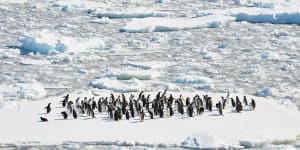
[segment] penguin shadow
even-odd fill
[[[216,114],[210,114],[207,116],[220,116],[222,115]]]
[[[98,119],[96,117],[94,118],[90,117],[86,117],[81,120],[89,120]]]
[[[183,119],[192,118],[188,116],[187,116],[183,116],[178,119]]]
[[[144,121],[137,120],[133,120],[135,121],[131,121],[130,123],[142,123]]]

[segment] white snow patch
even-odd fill
[[[122,64],[127,65],[139,68],[145,69],[149,70],[147,69],[156,69],[163,68],[174,64],[171,62],[154,61],[153,61],[149,61],[145,62],[125,62]]]
[[[300,24],[300,9],[298,8],[293,8],[285,7],[283,8],[274,9],[258,8],[237,8],[230,10],[230,12],[234,18],[235,16],[237,21],[245,21],[255,23],[265,23],[284,24]]]
[[[139,122],[137,117],[129,120],[123,119],[117,122],[109,120],[107,113],[100,114],[96,111],[96,119],[90,119],[86,116],[79,115],[77,120],[72,119],[62,120],[61,111],[65,111],[65,108],[60,108],[62,96],[52,97],[43,100],[31,102],[17,102],[19,105],[14,105],[0,109],[1,126],[0,131],[0,138],[1,144],[8,144],[13,143],[17,145],[24,143],[32,143],[33,140],[37,144],[50,144],[67,143],[76,147],[76,143],[79,144],[89,143],[93,144],[128,145],[136,146],[140,145],[147,146],[176,146],[192,148],[217,148],[232,149],[245,146],[257,146],[275,142],[293,141],[300,132],[299,124],[300,126],[299,111],[288,109],[277,103],[277,101],[260,97],[246,96],[250,99],[256,99],[257,108],[253,111],[247,111],[249,106],[244,106],[242,113],[236,113],[233,108],[229,105],[223,110],[224,116],[219,116],[217,110],[210,111],[206,111],[200,116],[188,117],[185,115],[178,115],[175,109],[176,115],[170,117],[150,119],[148,115],[143,122]],[[212,97],[214,104],[221,98],[219,97],[227,95],[223,93],[209,93],[199,91],[192,93],[180,92],[171,94],[177,99],[181,93],[185,97],[191,97],[197,94],[202,95],[207,94]],[[39,114],[45,112],[44,108],[50,101],[53,105],[52,113],[41,116],[48,118],[49,122],[39,122]],[[78,97],[93,97],[89,90],[81,94],[71,93],[69,99],[74,100]],[[242,98],[243,94],[235,94],[231,93],[231,97],[238,96]],[[101,96],[109,96],[109,92],[104,93],[97,93]],[[146,93],[146,95],[151,94],[151,99],[154,98],[156,93]],[[118,80],[114,79],[114,81],[108,81],[109,85],[114,82]],[[127,100],[130,93],[125,93]],[[114,93],[116,97],[120,93]],[[136,97],[139,93],[133,93]],[[66,125],[69,128],[61,128]],[[153,127],[160,127],[152,130]]]
[[[161,74],[157,71],[153,70],[145,70],[133,68],[125,67],[126,68],[118,69],[112,69],[106,70],[105,76],[111,77],[115,77],[119,80],[127,80],[132,78],[136,78],[140,80],[150,80],[155,78],[159,76]]]
[[[175,79],[175,83],[191,84],[195,84],[199,85],[199,88],[202,89],[209,89],[214,87],[214,84],[212,83],[212,79],[211,79],[207,77],[200,76],[194,75],[185,75],[184,74],[180,75]]]
[[[98,18],[106,17],[111,18],[138,18],[155,17],[165,17],[170,15],[170,13],[160,11],[156,11],[151,8],[147,8],[141,7],[139,8],[131,8],[127,10],[113,11],[109,11],[97,12],[96,14]]]
[[[270,8],[287,7],[295,7],[300,6],[300,2],[297,0],[234,0],[236,4],[244,6],[249,6],[265,8]]]
[[[89,84],[95,88],[110,90],[116,92],[136,92],[144,89],[144,85],[142,82],[135,78],[133,78],[129,80],[123,80],[121,81],[114,77],[109,78],[107,77],[103,77],[105,78],[95,79]]]
[[[22,83],[22,82],[11,85],[0,85],[0,99],[5,100],[14,100],[27,99],[34,100],[44,98],[46,94],[46,92],[43,85],[33,80],[31,81]]]
[[[20,64],[27,65],[49,65],[52,63],[50,61],[46,60],[40,60],[36,59],[24,58],[26,59],[21,59]]]
[[[29,0],[0,0],[0,4],[22,4],[27,2]]]
[[[136,19],[132,19],[132,21],[127,23],[126,26],[119,30],[122,32],[138,33],[151,32],[165,32],[169,31],[186,30],[202,28],[214,28],[225,25],[229,22],[235,20],[235,18],[227,16],[219,15],[209,15],[211,16],[207,16],[195,18],[148,18]]]
[[[59,1],[55,1],[55,3],[51,7],[58,8],[62,11],[82,10],[87,10],[85,11],[91,12],[96,11],[97,8],[107,8],[108,6],[108,5],[99,1],[98,2],[92,1],[86,0],[88,1],[76,0],[63,0]]]
[[[103,40],[99,38],[80,38],[82,39],[76,38],[68,37],[57,34],[54,33],[47,30],[43,30],[43,31],[31,34],[25,34],[19,38],[19,42],[21,42],[22,43],[21,48],[21,53],[25,54],[29,52],[44,54],[47,54],[51,52],[63,52],[67,51],[76,52],[92,50],[102,50],[105,48],[105,44]]]

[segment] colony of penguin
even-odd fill
[[[131,93],[128,100],[123,93],[116,97],[113,93],[108,97],[100,97],[97,101],[94,96],[89,98],[87,97],[83,98],[79,97],[73,101],[69,99],[69,93],[60,101],[61,105],[65,110],[60,113],[63,120],[64,119],[76,119],[80,116],[88,116],[92,118],[97,118],[96,113],[98,114],[107,113],[109,119],[117,121],[124,119],[129,120],[138,117],[141,122],[143,122],[146,116],[150,119],[169,117],[171,117],[176,113],[190,117],[197,115],[201,115],[207,111],[217,111],[220,116],[224,116],[223,110],[227,107],[231,107],[238,113],[240,113],[246,108],[249,110],[255,110],[256,104],[255,100],[252,98],[249,104],[246,96],[243,97],[243,103],[238,96],[234,97],[230,97],[230,95],[228,92],[226,97],[221,96],[221,100],[216,103],[215,106],[213,104],[212,98],[206,94],[201,96],[197,95],[191,98],[190,97],[184,98],[181,94],[177,99],[171,94],[167,95],[166,90],[163,92],[158,92],[154,99],[150,99],[150,95],[145,95],[143,91],[140,92],[137,98]],[[47,114],[51,113],[51,103],[47,103],[49,104],[45,108]],[[41,122],[46,122],[49,120],[44,117],[40,117]],[[231,106],[229,104],[231,101]],[[214,107],[217,109],[212,109]]]

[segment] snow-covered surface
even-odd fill
[[[132,145],[155,146],[164,146],[194,148],[226,148],[255,147],[272,143],[281,143],[292,142],[300,132],[299,124],[300,126],[299,111],[285,108],[274,100],[249,96],[247,97],[256,99],[257,108],[253,111],[248,111],[249,107],[244,107],[245,110],[241,113],[236,113],[229,103],[224,110],[224,116],[220,116],[215,108],[210,112],[205,111],[203,115],[190,118],[176,113],[174,117],[158,118],[151,120],[147,116],[144,122],[140,122],[137,118],[132,118],[128,121],[124,119],[118,122],[108,119],[107,113],[97,114],[95,120],[87,116],[79,115],[78,120],[69,119],[64,121],[59,113],[64,110],[59,102],[62,98],[59,96],[33,102],[22,102],[0,110],[0,116],[2,119],[0,131],[0,140],[2,144],[28,144],[32,143],[39,144],[57,144],[65,142],[76,143],[85,142],[97,144]],[[74,100],[79,96],[82,98],[86,96],[91,97],[92,95],[88,92],[78,94],[71,94],[70,100]],[[48,102],[52,102],[52,112],[49,114],[44,114],[44,107]],[[177,97],[181,94],[185,97],[192,96],[197,93],[201,95],[206,93],[200,92],[192,93],[172,93]],[[226,94],[207,93],[213,97],[214,103]],[[48,118],[49,122],[39,122],[40,115]],[[109,93],[102,93],[101,96],[109,96]],[[155,93],[151,93],[153,99]],[[231,94],[234,98],[237,94]]]
[[[0,0],[0,3],[3,4],[22,4],[28,1],[29,0]]]
[[[220,15],[209,15],[211,16],[207,16],[195,18],[150,18],[134,19],[130,22],[126,24],[126,26],[119,30],[122,32],[128,32],[132,33],[141,32],[141,33],[146,32],[164,32],[168,31],[187,30],[203,28],[214,28],[226,25],[229,22],[234,20],[234,18],[232,17]]]
[[[60,36],[62,35],[51,33],[50,31],[44,30],[42,31],[37,33],[29,34],[25,34],[18,39],[22,44],[21,47],[21,52],[25,54],[30,52],[42,54],[47,54],[51,52],[63,52],[67,51],[76,52],[80,51],[97,50],[102,50],[105,48],[105,44],[103,40],[99,38],[77,39],[70,37]]]
[[[63,0],[59,1],[19,0],[0,0],[0,46],[0,83],[1,87],[0,110],[14,105],[18,106],[31,100],[81,90],[91,90],[95,93],[103,92],[130,91],[154,91],[166,89],[170,91],[196,91],[200,89],[211,92],[237,92],[262,97],[267,101],[273,99],[284,108],[294,110],[300,107],[300,86],[299,82],[300,66],[300,50],[299,0],[234,0],[230,1],[218,0],[151,0],[147,1],[137,0],[126,0],[122,1],[110,0]],[[286,142],[258,146],[264,149],[280,149],[299,148],[299,138],[298,144]],[[196,133],[187,135],[180,140],[181,145],[184,140],[187,146],[194,145],[202,138]],[[233,18],[216,28],[205,28],[205,22],[210,18],[214,18],[217,23],[228,17]],[[149,28],[151,32],[139,33],[124,33],[119,30],[130,24],[136,25],[134,31],[142,30]],[[211,82],[192,82],[191,76],[209,78]],[[162,25],[171,32],[152,32],[158,25]],[[288,117],[288,122],[292,122],[296,118]],[[70,143],[71,146],[86,145],[74,143]],[[201,27],[189,28],[199,23]],[[178,78],[186,82],[175,82]],[[275,133],[277,129],[267,128]],[[213,135],[211,139],[220,140]],[[108,17],[100,18],[103,13]],[[132,24],[140,22],[144,24]],[[11,131],[14,135],[18,133]],[[43,53],[48,55],[39,55]],[[297,105],[292,107],[293,103]]]
[[[155,17],[165,17],[169,15],[169,13],[160,11],[156,11],[148,8],[138,7],[140,8],[132,8],[127,10],[115,11],[104,11],[98,12],[96,13],[97,17],[102,18],[102,17],[115,18],[138,18]]]
[[[93,11],[94,11],[98,8],[104,8],[108,7],[107,4],[99,2],[97,2],[89,0],[84,1],[80,0],[61,0],[59,1],[55,1],[52,5],[52,7],[57,8],[58,8],[62,11],[80,10]]]
[[[159,76],[160,75],[158,71],[152,70],[147,70],[135,68],[125,67],[121,69],[111,69],[105,70],[105,76],[111,77],[115,77],[120,80],[127,80],[132,78],[136,78],[140,80],[150,80],[155,78]]]
[[[10,85],[0,85],[0,99],[3,100],[22,100],[20,99],[27,100],[35,100],[43,98],[46,96],[46,92],[43,85],[42,84],[37,82],[38,81],[24,81],[26,82],[21,82],[16,84]]]
[[[128,80],[119,80],[115,77],[109,77],[111,78],[105,77],[104,78],[96,79],[89,84],[95,88],[101,89],[105,89],[118,92],[135,92],[139,91],[139,90],[144,88],[144,84],[142,82],[135,78],[132,78]]]
[[[156,69],[163,68],[169,66],[170,66],[174,63],[169,62],[153,61],[148,61],[146,62],[124,62],[123,65],[126,65],[135,67],[145,69]]]

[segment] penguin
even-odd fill
[[[193,117],[193,107],[190,103],[187,109],[187,112],[189,117]]]
[[[72,112],[72,108],[73,110],[72,106],[73,102],[71,101],[70,100],[67,104],[67,108],[70,112],[71,114]]]
[[[256,103],[254,99],[251,99],[250,106],[251,109],[254,110],[256,106]]]
[[[64,119],[66,120],[68,117],[68,115],[66,111],[64,111],[60,113],[62,114]]]
[[[248,104],[246,96],[244,96],[244,99],[243,99],[246,106],[248,105]]]
[[[51,111],[51,103],[48,103],[48,104],[45,108],[48,115]]]
[[[232,107],[236,107],[234,106],[236,105],[234,99],[232,97],[231,100]]]
[[[149,116],[150,114],[150,119],[154,119],[153,112],[150,110],[148,110]]]
[[[93,109],[97,108],[97,104],[96,101],[93,100],[92,103],[92,109],[95,110]]]
[[[211,97],[206,98],[208,99],[208,110],[211,111],[212,111],[213,103],[211,99]]]
[[[225,99],[222,95],[221,99],[222,97],[222,108],[224,109],[226,105],[227,99]]]
[[[40,117],[41,122],[48,122],[48,119],[43,117]]]
[[[141,122],[143,122],[145,115],[144,110],[141,110],[140,115]]]
[[[125,115],[127,120],[129,120],[130,116],[129,112],[130,111],[126,110]]]
[[[118,111],[116,109],[114,112],[114,120],[117,121],[119,120]]]
[[[101,97],[98,101],[98,105],[97,109],[98,107],[98,112],[101,113],[102,113],[102,108],[101,103],[102,105],[101,99]]]
[[[165,117],[164,116],[164,112],[162,108],[160,106],[158,110],[159,116],[161,118]]]
[[[242,106],[241,103],[237,103],[236,107],[236,111],[239,112],[243,111],[242,110]]]
[[[220,101],[219,100],[218,107],[217,108],[220,115],[223,116],[222,110],[222,106]]]
[[[200,113],[200,115],[204,113],[204,107],[202,105],[199,109]]]
[[[77,114],[75,110],[73,108],[73,112],[72,112],[74,120],[75,119],[77,119]]]
[[[62,106],[65,107],[67,103],[69,98],[69,94],[67,94],[67,95],[62,98],[64,98],[62,102],[61,100],[62,103]]]

